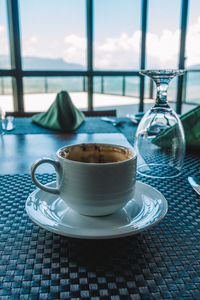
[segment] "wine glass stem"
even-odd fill
[[[167,97],[168,83],[157,83],[157,92],[156,101],[156,105],[163,106],[168,106],[167,101]]]

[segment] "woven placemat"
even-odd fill
[[[152,185],[161,191],[168,201],[169,207],[167,216],[156,227],[135,236],[111,240],[86,240],[63,237],[44,230],[32,222],[25,213],[25,202],[28,196],[35,188],[29,175],[10,175],[0,176],[0,269],[0,299],[127,299],[200,299],[200,197],[192,190],[187,181],[187,175],[195,173],[199,167],[199,156],[191,154],[186,157],[183,173],[180,177],[172,180],[154,180],[150,178],[146,179],[139,176],[137,179]],[[43,184],[55,179],[55,175],[51,174],[38,175]]]
[[[45,128],[44,128],[33,123],[32,124],[32,120],[29,116],[24,118],[15,118],[14,122],[15,128],[11,131],[6,131],[5,134],[50,134],[55,133],[53,134],[61,133],[60,131],[52,130]],[[116,127],[115,127],[110,123],[104,121],[99,117],[86,117],[85,121],[82,124],[76,131],[76,133],[117,133],[118,131]]]

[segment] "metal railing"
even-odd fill
[[[134,76],[138,77],[139,83],[139,111],[143,111],[143,107],[145,87],[145,80],[143,76],[140,76],[138,71],[134,71],[130,72],[126,71],[95,71],[93,68],[93,20],[94,16],[93,11],[93,0],[86,0],[86,9],[87,55],[87,71],[36,71],[26,71],[22,69],[22,59],[21,54],[19,9],[18,0],[7,0],[7,6],[8,22],[10,47],[11,63],[11,70],[0,70],[0,76],[12,77],[12,88],[14,103],[14,111],[24,111],[24,92],[23,79],[26,77],[42,77],[40,76],[49,77],[62,76],[66,77],[73,76],[80,76],[87,77],[88,107],[89,111],[93,109],[93,82],[95,76],[100,76],[102,82],[106,76],[122,76],[122,95],[126,95],[126,76]],[[141,36],[140,59],[140,69],[145,69],[146,65],[146,39],[148,15],[148,0],[141,0],[141,30],[142,34]],[[184,69],[185,59],[185,45],[187,24],[188,8],[188,0],[182,0],[181,15],[181,32],[179,56],[179,68]],[[181,75],[178,79],[177,98],[177,104],[176,109],[178,113],[180,113],[183,93],[183,79]],[[44,90],[48,90],[48,83],[46,80]],[[104,92],[104,84],[102,83],[102,87],[101,92]],[[153,91],[151,87],[151,96]]]
[[[14,102],[14,111],[24,111],[24,92],[23,79],[27,77],[46,77],[44,85],[44,90],[48,92],[48,77],[56,77],[82,76],[87,79],[87,88],[85,83],[83,83],[83,90],[87,90],[88,96],[88,109],[93,110],[93,94],[94,88],[93,84],[95,75],[101,77],[101,93],[105,93],[104,78],[108,76],[122,76],[122,95],[126,95],[126,76],[137,76],[139,83],[139,111],[143,111],[145,87],[145,78],[139,75],[139,71],[126,72],[128,71],[95,71],[93,68],[93,24],[94,19],[93,10],[93,0],[85,0],[86,4],[86,11],[87,55],[87,71],[40,71],[22,70],[22,63],[20,37],[20,25],[18,0],[7,0],[8,27],[9,31],[10,52],[11,60],[11,70],[0,70],[0,76],[12,77],[12,90]],[[142,31],[140,47],[140,69],[145,69],[146,65],[146,39],[148,15],[148,0],[141,0],[141,33]],[[179,56],[179,61],[178,68],[184,69],[185,63],[185,46],[187,25],[188,9],[189,0],[182,0],[180,29],[181,29]],[[187,78],[185,84],[181,75],[178,79],[177,95],[176,100],[176,111],[181,114],[181,106],[182,100],[186,94]],[[153,94],[153,88],[151,83],[150,88],[150,98]],[[2,92],[4,88],[2,84]]]
[[[71,82],[69,82],[67,87],[65,81],[63,84],[57,85],[52,86],[51,77],[45,76],[42,78],[40,78],[40,87],[33,81],[32,85],[24,84],[25,87],[24,92],[26,94],[51,93],[58,93],[61,89],[65,89],[71,92],[88,92],[87,81],[87,76],[82,76],[77,84],[75,82],[73,89]],[[186,71],[183,77],[183,87],[182,102],[190,104],[196,104],[196,99],[199,99],[200,91],[200,70],[187,70]],[[139,98],[139,86],[137,86],[137,92],[133,87],[132,92],[127,92],[127,76],[122,76],[118,78],[120,83],[121,84],[117,84],[118,90],[113,91],[111,86],[107,85],[106,76],[98,76],[99,80],[97,85],[93,81],[93,91],[94,93],[114,95],[123,96],[135,97]],[[0,77],[0,95],[12,95],[12,90],[11,81],[9,81],[4,77]],[[149,79],[149,86],[145,93],[144,98],[153,99],[155,96],[155,86],[152,80]],[[190,89],[192,85],[192,80],[190,80],[190,76],[197,73],[199,74],[199,83],[193,85],[193,90],[197,89],[196,94],[192,95],[188,95],[188,88]],[[77,87],[79,84],[79,90]],[[199,87],[199,92],[197,91]],[[131,85],[129,82],[129,86]]]

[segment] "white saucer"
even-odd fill
[[[26,211],[28,215],[36,224],[49,231],[65,236],[87,239],[106,239],[123,237],[135,234],[150,228],[155,225],[163,219],[167,212],[168,206],[166,199],[159,191],[148,185],[137,181],[136,184],[135,196],[123,209],[111,215],[102,217],[90,217],[81,215],[70,209],[58,195],[51,194],[38,189],[31,193],[26,201]],[[47,185],[50,186],[55,186],[55,181]]]

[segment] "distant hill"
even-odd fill
[[[200,64],[197,64],[195,65],[190,66],[186,69],[191,70],[200,70]]]
[[[70,63],[65,62],[62,58],[57,58],[55,59],[51,58],[31,57],[24,57],[22,61],[22,65],[24,70],[83,70],[84,68],[82,65]],[[10,63],[9,58],[7,55],[0,55],[0,69],[7,69],[10,67]]]

